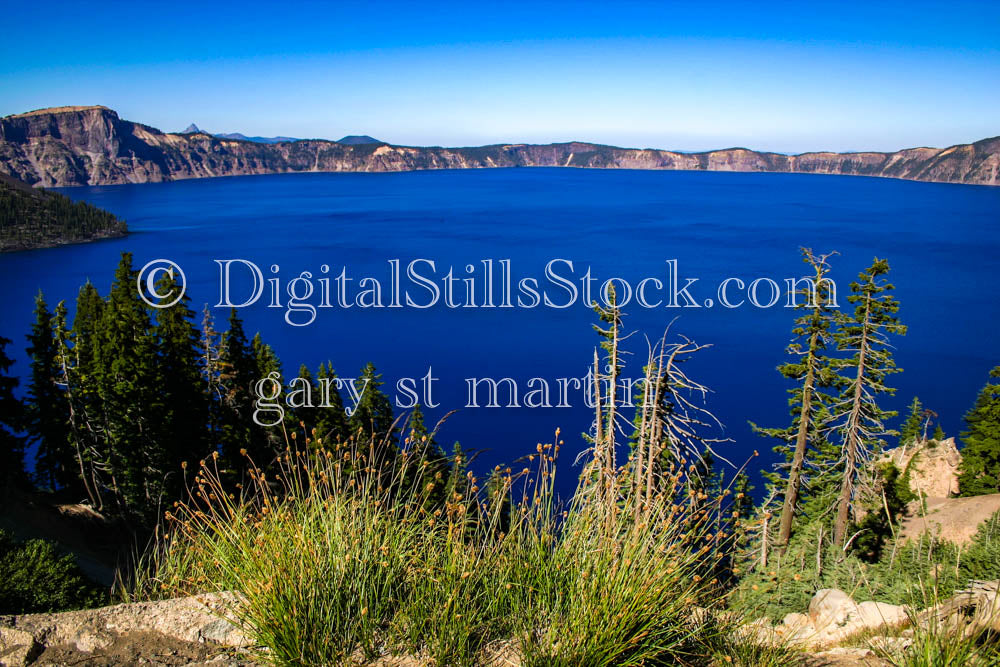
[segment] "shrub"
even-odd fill
[[[997,512],[981,525],[968,548],[961,553],[960,570],[964,579],[969,580],[985,580],[1000,579],[1000,512]]]
[[[97,606],[107,602],[108,594],[86,577],[78,567],[74,556],[60,553],[51,542],[36,539],[17,544],[5,531],[0,530],[0,613],[17,614],[62,611]]]

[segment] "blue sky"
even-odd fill
[[[919,145],[945,146],[1000,134],[1000,3],[846,2],[748,3],[729,2],[497,3],[262,3],[249,0],[239,3],[7,3],[0,52],[0,116],[58,104],[105,104],[129,119],[174,132],[193,122],[210,131],[334,138],[359,132],[404,145],[472,145],[512,141],[545,142],[577,139],[621,145],[696,150],[740,145],[776,151],[890,149]]]

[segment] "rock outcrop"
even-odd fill
[[[735,148],[690,154],[650,149],[629,149],[578,142],[545,145],[507,144],[468,148],[412,147],[375,143],[343,143],[321,140],[306,140],[268,144],[216,137],[203,132],[173,134],[121,119],[113,110],[99,106],[44,109],[0,118],[0,171],[31,184],[45,186],[96,185],[153,182],[190,178],[297,172],[376,172],[433,169],[551,166],[563,167],[804,173],[862,175],[954,183],[1000,185],[1000,137],[947,148],[914,148],[891,153],[807,153],[793,156]]]
[[[882,459],[891,461],[908,479],[911,491],[919,497],[944,498],[959,494],[959,468],[963,457],[957,448],[954,438],[948,438],[943,440],[918,440],[885,452]]]
[[[917,499],[909,504],[907,515],[902,521],[900,535],[905,540],[916,539],[928,533],[936,537],[961,545],[971,541],[982,524],[1000,510],[1000,493],[968,497],[954,497],[960,492],[959,473],[962,457],[953,437],[942,440],[918,440],[885,452],[880,461],[891,461],[901,472]]]
[[[225,593],[150,602],[134,603],[74,612],[0,617],[0,665],[7,667],[41,664],[127,664],[141,661],[147,664],[193,664],[210,662],[214,665],[239,665],[250,664],[241,650],[249,646],[248,640],[236,624],[230,621],[227,612],[233,602]]]

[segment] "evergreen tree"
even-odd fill
[[[426,427],[423,414],[420,405],[416,403],[411,412],[407,424],[408,429],[410,433],[409,438],[411,446],[422,444],[420,443],[434,444],[433,439]]]
[[[224,395],[223,382],[225,367],[222,361],[222,335],[214,329],[214,321],[207,303],[203,309],[201,330],[198,350],[200,371],[205,395],[205,405],[207,412],[207,429],[206,440],[211,451],[219,451],[221,447],[222,416]]]
[[[292,432],[296,433],[299,428],[304,428],[308,446],[315,446],[313,432],[323,409],[318,407],[320,399],[320,390],[318,384],[313,378],[312,373],[304,363],[300,365],[297,377],[289,388],[289,407],[294,410]],[[308,394],[304,391],[308,388]]]
[[[607,503],[614,497],[613,480],[617,469],[616,450],[617,415],[620,402],[618,379],[624,367],[619,346],[623,322],[621,310],[617,303],[616,293],[613,285],[609,285],[605,300],[607,305],[603,306],[596,301],[592,303],[601,324],[592,326],[602,340],[600,346],[605,355],[603,373],[600,365],[602,361],[595,349],[593,371],[595,414],[593,438],[586,438],[592,442],[597,473],[601,481],[600,489]],[[580,474],[594,474],[586,468]],[[659,397],[655,397],[651,403],[658,403]]]
[[[209,418],[206,389],[202,376],[200,337],[193,324],[194,313],[188,307],[189,299],[185,294],[178,302],[170,306],[156,309],[152,334],[157,350],[155,387],[159,392],[155,428],[156,450],[163,458],[157,463],[168,498],[173,499],[180,496],[182,485],[181,462],[201,460],[211,452],[207,437]],[[160,294],[170,294],[181,288],[169,274],[164,274],[157,288]]]
[[[723,471],[716,471],[715,458],[710,450],[706,450],[694,459],[693,463],[689,466],[686,481],[687,492],[693,498],[696,505],[709,498],[714,498],[721,489]]]
[[[37,444],[36,463],[36,479],[42,486],[53,489],[62,488],[73,484],[76,480],[73,451],[70,444],[68,406],[64,392],[55,382],[60,374],[57,365],[58,350],[53,330],[53,315],[48,309],[43,295],[40,291],[35,298],[35,322],[29,335],[27,353],[31,360],[30,367],[31,377],[27,394],[27,430],[32,440]]]
[[[451,467],[446,454],[442,451],[431,433],[426,428],[421,408],[418,403],[412,410],[406,422],[407,435],[404,440],[408,463],[402,484],[407,488],[416,487],[415,491],[425,511],[432,511],[432,508],[441,506],[445,500],[446,486],[445,481],[449,479]]]
[[[327,404],[322,406],[317,412],[314,436],[322,446],[331,447],[344,442],[348,439],[349,433],[347,419],[342,399],[337,386],[337,377],[331,362],[320,364],[317,373],[317,383],[319,388],[324,394]]]
[[[918,440],[922,431],[923,412],[922,405],[918,397],[915,396],[908,409],[907,417],[903,425],[900,430],[899,443],[901,446],[906,445]]]
[[[71,384],[73,356],[70,346],[72,335],[67,323],[68,312],[65,302],[61,301],[56,307],[52,321],[53,336],[56,353],[54,383],[62,389],[64,406],[66,413],[66,439],[62,467],[66,474],[60,484],[69,491],[77,494],[85,492],[93,507],[100,508],[99,491],[87,473],[88,456],[80,447],[81,436],[76,429],[79,421],[74,411],[74,389]]]
[[[8,339],[0,336],[0,486],[20,486],[25,480],[23,460],[24,452],[24,442],[22,437],[18,435],[24,424],[24,407],[20,400],[16,398],[14,391],[19,383],[18,379],[9,373],[13,361],[6,355],[6,346],[12,342]]]
[[[906,327],[900,324],[896,315],[900,305],[890,293],[894,287],[883,278],[889,271],[888,260],[876,258],[871,267],[859,274],[858,281],[852,283],[848,301],[855,306],[852,316],[843,315],[836,337],[838,350],[853,353],[851,358],[837,361],[845,376],[844,387],[835,410],[842,442],[842,462],[838,467],[840,486],[834,530],[834,543],[844,546],[851,512],[862,477],[862,463],[871,455],[872,450],[884,446],[883,437],[895,433],[885,428],[884,421],[897,413],[883,410],[878,406],[877,397],[881,394],[893,394],[895,390],[884,384],[888,375],[901,371],[895,366],[888,341],[888,334],[905,335]]]
[[[990,379],[979,393],[972,409],[965,415],[966,429],[961,435],[964,447],[962,451],[963,457],[960,469],[959,486],[962,495],[967,496],[1000,493],[1000,365],[990,371]]]
[[[65,386],[70,418],[71,444],[80,474],[80,479],[92,502],[99,511],[103,508],[102,493],[108,482],[102,478],[110,471],[110,452],[107,442],[107,417],[100,394],[105,369],[100,360],[100,336],[105,302],[93,285],[88,280],[78,293],[75,317],[71,331],[66,328],[65,314],[57,315],[59,323],[56,329],[62,377],[59,382]]]
[[[468,459],[464,452],[460,442],[456,441],[453,446],[452,456],[450,460],[451,468],[447,478],[445,489],[445,496],[449,501],[454,498],[459,497],[466,497],[469,487],[469,478]]]
[[[277,452],[285,446],[283,424],[266,427],[251,422],[251,434],[250,445],[247,449],[254,461],[261,466],[268,466],[274,458]],[[283,385],[284,381],[282,371],[281,362],[272,348],[262,340],[258,332],[251,341],[251,346],[255,368],[254,375],[251,381],[251,388],[259,381],[273,373],[277,374],[278,382]],[[284,401],[284,391],[283,389],[276,400]],[[286,422],[290,420],[290,415],[286,414]],[[252,400],[257,399],[253,395]]]
[[[264,451],[260,442],[264,436],[252,421],[253,404],[252,387],[258,379],[256,358],[244,332],[242,320],[238,316],[236,308],[232,308],[229,315],[228,328],[222,339],[220,354],[220,388],[222,396],[220,410],[220,446],[223,457],[231,468],[240,469],[244,464],[240,451],[244,449],[253,452],[254,460],[261,465],[266,465],[270,460],[270,455],[257,459]]]
[[[940,424],[937,424],[933,433],[932,439],[936,441],[940,442],[946,439],[946,435],[942,428]]]
[[[395,455],[398,438],[397,430],[394,426],[394,416],[390,400],[380,389],[383,383],[373,364],[369,362],[362,370],[361,381],[364,388],[362,396],[348,423],[352,436],[359,437],[359,445],[370,439],[374,447],[376,459],[382,462],[387,462]]]
[[[145,521],[152,520],[161,501],[167,457],[163,444],[156,439],[162,434],[157,417],[162,410],[161,397],[157,384],[161,377],[157,369],[157,345],[151,333],[152,325],[149,309],[136,291],[137,272],[132,268],[132,253],[122,253],[97,334],[99,338],[96,365],[101,369],[98,375],[100,396],[105,415],[104,434],[107,444],[111,487],[124,511]]]
[[[800,510],[800,495],[804,481],[809,448],[822,451],[828,448],[822,428],[829,415],[830,398],[826,392],[839,384],[839,378],[832,366],[832,360],[825,352],[831,337],[831,329],[835,319],[835,295],[830,290],[828,254],[816,256],[810,249],[802,249],[803,260],[813,270],[810,279],[814,289],[807,286],[797,293],[805,298],[798,306],[802,313],[795,321],[793,329],[794,338],[786,352],[793,358],[777,368],[781,374],[797,384],[789,390],[792,423],[786,428],[760,428],[753,424],[757,432],[784,441],[774,449],[786,458],[787,478],[779,472],[768,476],[782,504],[776,543],[783,552],[792,534],[793,519]]]
[[[853,529],[859,533],[852,549],[864,560],[873,564],[880,560],[885,544],[894,534],[893,526],[897,524],[905,512],[907,502],[912,499],[912,493],[906,485],[900,470],[892,463],[888,462],[879,466],[874,479],[873,500],[864,516]]]

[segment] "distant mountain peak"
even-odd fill
[[[376,144],[387,143],[367,135],[348,135],[336,141],[337,143],[349,145]]]
[[[202,130],[195,124],[191,123],[186,129],[181,132],[181,134],[203,133],[208,134]]]

